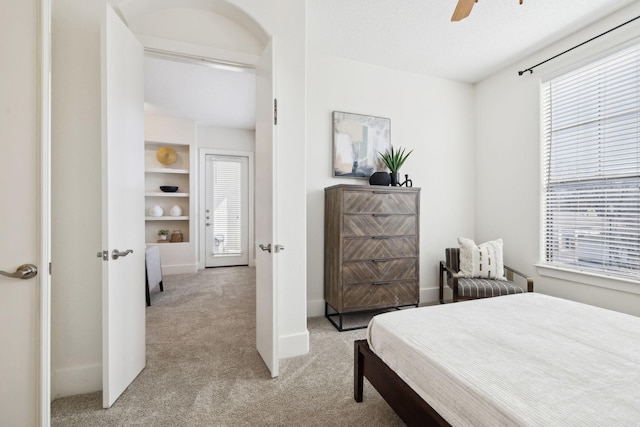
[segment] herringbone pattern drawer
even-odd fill
[[[416,215],[393,215],[364,214],[360,215],[344,215],[343,224],[343,237],[369,236],[392,236],[415,235],[417,228],[417,219]]]
[[[381,282],[394,280],[415,279],[417,276],[417,258],[402,258],[400,259],[382,259],[362,261],[345,262],[343,266],[342,276],[344,284],[362,283]]]
[[[344,285],[343,293],[344,311],[354,311],[405,305],[418,304],[417,281],[399,281],[382,284],[350,284]]]
[[[404,237],[372,236],[374,237],[352,238],[345,238],[343,244],[343,257],[344,261],[384,258],[413,257],[417,256],[417,236]]]
[[[374,190],[370,191],[345,191],[344,202],[344,213],[380,213],[403,214],[412,214],[416,212],[416,199],[417,197],[415,193],[398,193],[382,190],[377,191]]]

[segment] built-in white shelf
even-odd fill
[[[158,217],[146,216],[145,219],[147,221],[180,221],[189,220],[189,216],[164,216]]]
[[[166,245],[177,246],[181,245],[185,246],[189,245],[189,242],[170,242],[170,240],[167,240],[163,242],[157,242],[159,241],[153,242],[146,242],[145,245],[148,246],[164,246]]]
[[[176,174],[189,174],[189,170],[185,169],[181,169],[161,168],[150,168],[145,170],[146,173],[155,173]]]
[[[172,192],[149,192],[145,193],[146,198],[147,197],[189,197],[189,193],[184,193],[176,192],[170,193]]]
[[[150,244],[157,244],[159,229],[180,229],[183,234],[184,243],[179,246],[186,250],[194,246],[194,234],[193,225],[195,208],[191,193],[195,190],[193,173],[195,166],[192,145],[178,142],[172,143],[168,141],[157,142],[146,139],[145,144],[145,160],[144,164],[145,184],[145,241]],[[162,255],[168,257],[163,262],[180,264],[186,253],[181,250],[175,250],[177,243],[159,243],[162,248]],[[176,161],[169,165],[162,164],[157,157],[157,150],[163,146],[172,148],[176,153]],[[171,125],[166,130],[178,140],[184,136],[184,141],[189,141],[196,136],[188,132],[173,134],[175,129]],[[156,217],[150,215],[151,210],[156,206],[160,207],[164,212],[164,216]],[[160,190],[160,186],[178,186],[178,192],[164,192]],[[179,216],[170,216],[172,206],[179,206],[183,213]],[[155,119],[151,119],[151,133],[158,132],[164,125],[153,131],[153,125]],[[149,129],[145,129],[145,135],[149,134]]]

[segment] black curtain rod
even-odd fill
[[[518,75],[521,76],[527,71],[531,74],[533,73],[533,69],[552,60],[573,50],[596,39],[622,27],[636,20],[640,19],[640,16],[636,16],[636,17],[629,20],[596,36],[579,44],[568,49],[556,55],[526,69],[521,71],[518,71]]]

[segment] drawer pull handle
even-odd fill
[[[387,262],[390,260],[382,259],[372,259],[372,262],[375,263],[383,262]]]
[[[388,285],[392,283],[389,281],[379,281],[377,282],[373,282],[373,285]]]
[[[375,190],[371,192],[374,194],[392,194],[392,192],[390,191],[378,191],[380,190],[376,191]]]
[[[373,213],[372,216],[375,217],[388,217],[392,215],[390,214],[385,214],[377,213]]]
[[[372,236],[372,239],[380,239],[378,240],[390,239],[393,237],[391,236]]]

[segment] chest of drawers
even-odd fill
[[[326,315],[338,329],[342,330],[342,314],[419,304],[419,216],[420,188],[379,187],[364,185],[337,185],[325,189],[324,287]],[[339,325],[329,315],[330,308],[339,319]]]

